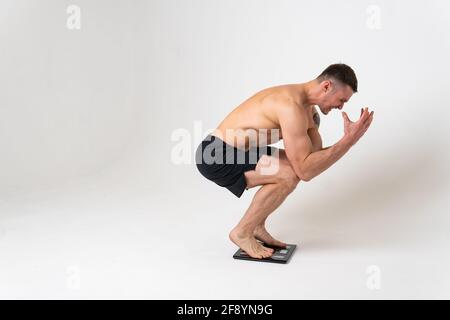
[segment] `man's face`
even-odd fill
[[[334,81],[326,80],[320,84],[322,93],[321,98],[321,103],[319,103],[319,107],[322,113],[326,115],[333,109],[337,109],[341,110],[346,102],[348,102],[352,95],[353,95],[353,91],[350,86],[338,83]]]

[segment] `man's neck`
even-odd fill
[[[299,88],[300,88],[300,92],[299,93],[305,107],[310,106],[317,105],[319,101],[318,100],[318,95],[319,83],[315,80],[311,80],[311,81],[301,84]]]

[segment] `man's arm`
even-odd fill
[[[312,128],[308,129],[308,135],[312,143],[313,148],[313,152],[315,152],[323,150],[330,148],[330,147],[323,148],[323,145],[321,136],[319,132],[320,122],[320,116],[318,112],[316,107],[312,107],[312,116],[314,123],[314,128]]]
[[[311,141],[312,145],[312,152],[315,152],[323,150],[330,148],[330,147],[323,148],[323,145],[321,136],[317,128],[311,128],[309,129],[308,130],[308,135]]]
[[[350,121],[345,113],[344,121],[346,119],[345,128],[345,135],[337,143],[330,147],[320,151],[314,152],[312,143],[308,133],[306,117],[307,115],[304,109],[296,105],[284,105],[278,109],[278,114],[280,125],[282,131],[286,154],[298,177],[302,180],[309,181],[327,169],[344,155],[351,147],[364,133],[370,124],[373,112],[370,116],[366,110],[358,122],[352,123],[350,128],[347,121]]]
[[[350,141],[344,137],[332,146],[326,148],[319,151],[310,153],[303,161],[300,165],[304,173],[302,181],[309,181],[330,167],[336,162],[350,149],[351,145]]]

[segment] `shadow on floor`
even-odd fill
[[[291,203],[287,213],[283,213],[284,226],[279,233],[288,238],[297,239],[307,251],[343,249],[362,249],[383,248],[408,245],[415,246],[428,243],[435,240],[427,224],[439,226],[445,212],[430,211],[426,208],[433,204],[436,192],[447,185],[444,176],[444,161],[436,155],[437,148],[412,148],[408,151],[401,150],[402,159],[398,159],[398,154],[389,154],[378,160],[375,167],[372,160],[370,168],[365,164],[347,179],[352,183],[345,183],[324,193],[323,198],[303,199]]]

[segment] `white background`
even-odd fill
[[[113,1],[1,0],[0,11],[0,298],[86,298],[207,299],[226,298],[270,299],[333,298],[450,298],[450,266],[449,169],[449,107],[450,5],[448,1],[383,1],[205,0]],[[269,229],[276,237],[299,246],[289,265],[279,265],[232,260],[236,248],[228,239],[228,233],[244,213],[257,189],[247,190],[240,199],[199,175],[192,156],[198,142],[236,106],[259,90],[274,85],[305,82],[316,77],[329,63],[344,62],[355,68],[359,81],[359,91],[344,108],[353,120],[359,116],[359,107],[368,106],[376,112],[370,130],[349,153],[322,175],[296,189],[269,219]],[[344,134],[340,111],[322,118],[321,130],[325,147],[334,143]],[[173,132],[188,132],[187,164],[175,165],[172,150],[180,142],[172,139]],[[81,8],[81,30],[67,29],[67,7],[73,3]]]

